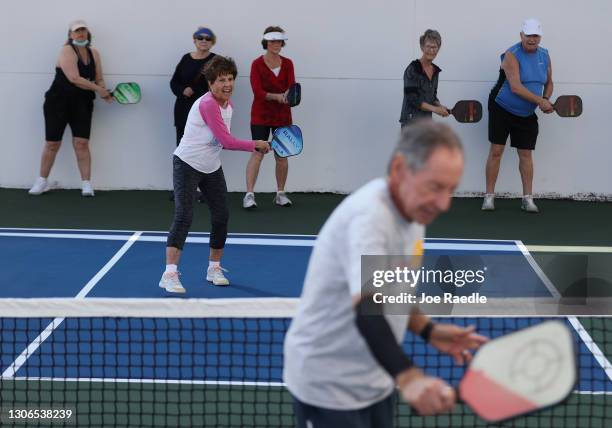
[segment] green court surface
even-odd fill
[[[612,202],[581,202],[565,200],[537,200],[542,213],[535,215],[521,212],[519,199],[496,199],[496,212],[480,212],[482,199],[478,198],[455,198],[450,211],[437,219],[427,230],[428,237],[480,239],[518,239],[527,244],[550,245],[609,245],[612,240],[612,228],[609,223],[612,218]],[[24,189],[0,189],[0,199],[5,207],[0,213],[0,227],[141,230],[163,231],[168,229],[172,220],[173,203],[168,200],[168,192],[154,191],[96,191],[96,198],[83,199],[78,190],[64,190],[52,191],[38,197],[30,197]],[[316,234],[328,216],[343,199],[343,195],[324,193],[300,193],[290,194],[295,206],[289,208],[273,207],[271,193],[257,193],[258,209],[248,213],[241,208],[243,193],[229,193],[230,221],[229,232],[261,233]],[[208,231],[210,227],[206,206],[200,205],[196,211],[192,231]]]
[[[64,422],[68,426],[137,426],[160,427],[182,426],[191,427],[199,426],[214,427],[229,426],[293,427],[293,412],[290,394],[282,387],[256,388],[242,387],[238,390],[225,386],[136,385],[125,383],[111,390],[103,384],[80,385],[76,382],[65,384],[66,391],[54,392],[52,382],[31,382],[28,386],[29,391],[36,389],[42,398],[52,399],[56,403],[61,402],[61,408],[72,410],[76,416]],[[573,393],[564,406],[542,411],[536,415],[500,425],[489,425],[485,423],[460,404],[452,414],[434,417],[421,417],[414,415],[410,407],[399,403],[396,418],[396,427],[462,427],[469,426],[484,427],[488,426],[525,427],[607,428],[604,421],[605,397],[595,395],[587,397]],[[64,426],[58,420],[52,426]],[[23,401],[27,402],[24,392]],[[19,384],[14,388],[19,391]],[[201,403],[199,407],[192,404]]]

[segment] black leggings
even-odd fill
[[[204,194],[211,216],[210,247],[214,249],[223,249],[227,236],[227,227],[229,216],[226,197],[227,189],[222,167],[208,175],[196,170],[176,156],[173,156],[173,174],[175,209],[173,223],[167,239],[167,246],[182,250],[193,220],[193,208],[197,195],[197,187]]]

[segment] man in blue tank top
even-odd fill
[[[554,111],[549,99],[553,91],[552,70],[550,58],[547,50],[539,46],[543,34],[540,22],[536,19],[531,18],[524,21],[520,35],[521,41],[510,47],[501,57],[501,66],[499,78],[489,97],[489,140],[491,144],[486,166],[486,190],[482,210],[489,211],[494,210],[494,190],[506,141],[509,135],[511,140],[511,146],[516,148],[519,156],[519,169],[522,181],[523,195],[521,207],[526,212],[535,213],[539,211],[532,198],[533,166],[532,152],[535,148],[538,132],[538,120],[534,110],[539,107],[541,111],[548,114]]]

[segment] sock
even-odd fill
[[[254,197],[254,192],[246,192],[246,195],[253,195]]]
[[[87,185],[90,185],[91,187],[91,182],[88,180],[82,180],[82,185],[83,187]]]
[[[220,267],[220,261],[209,261],[209,265],[208,268],[210,269],[216,267]]]
[[[177,265],[175,264],[168,264],[167,263],[166,268],[164,273],[176,273],[177,271]]]
[[[283,194],[286,192],[283,190],[277,190],[277,194]]]
[[[531,199],[532,197],[532,195],[523,195],[523,199]]]
[[[488,197],[493,197],[496,195],[493,193],[485,193],[485,196]]]

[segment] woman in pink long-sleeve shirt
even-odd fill
[[[205,197],[211,214],[210,255],[206,279],[216,285],[227,286],[229,282],[223,272],[220,263],[227,235],[228,211],[226,198],[227,188],[221,165],[220,153],[223,149],[267,153],[270,149],[268,142],[261,140],[241,140],[231,135],[230,130],[233,107],[230,101],[237,72],[234,60],[217,55],[204,69],[204,75],[209,84],[210,91],[198,99],[193,105],[188,116],[184,134],[174,154],[173,161],[173,177],[175,201],[175,210],[173,223],[167,240],[166,257],[166,269],[160,281],[159,286],[169,292],[184,293],[177,268],[181,254],[193,217],[193,207],[198,187]]]

